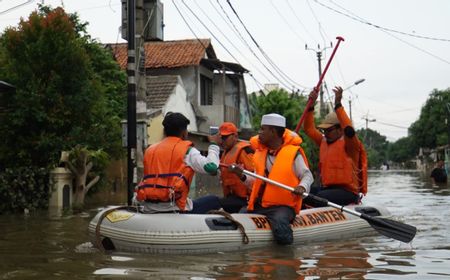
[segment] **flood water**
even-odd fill
[[[429,182],[429,178],[422,178],[418,172],[395,171],[369,172],[369,194],[364,200],[366,204],[384,205],[396,216],[402,217],[403,221],[418,228],[417,235],[411,244],[405,244],[382,236],[350,240],[282,247],[274,245],[261,248],[234,252],[220,252],[213,254],[189,255],[156,255],[132,254],[115,252],[106,254],[94,249],[88,241],[87,227],[90,220],[100,208],[92,206],[84,213],[56,218],[52,218],[45,212],[26,215],[0,215],[0,279],[238,279],[242,278],[255,279],[450,279],[450,187],[444,186],[434,186]]]

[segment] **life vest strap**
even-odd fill
[[[139,184],[138,189],[153,188],[164,188],[171,189],[174,187],[170,186],[165,186],[157,184],[142,184],[144,185],[140,185]]]
[[[186,185],[189,185],[187,178],[182,174],[180,173],[164,173],[160,174],[148,174],[143,177],[143,180],[151,178],[161,178],[174,177],[178,177],[182,178]]]

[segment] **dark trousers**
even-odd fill
[[[220,200],[218,196],[212,195],[207,195],[194,200],[193,201],[193,207],[192,211],[188,212],[191,214],[205,214],[209,212],[211,210],[217,210],[221,208]]]
[[[347,205],[359,202],[359,196],[341,187],[337,186],[325,187],[327,188],[320,187],[316,187],[312,188],[310,193],[319,197],[324,198],[331,202],[341,205]],[[303,199],[303,204],[306,204],[310,206],[317,207],[323,207],[328,205],[319,204],[310,198]]]
[[[271,227],[274,238],[277,244],[284,245],[288,245],[293,243],[293,232],[291,227],[291,223],[295,217],[295,211],[291,207],[285,206],[275,206],[264,208],[259,205],[255,205],[255,209],[252,211],[248,211],[248,213],[252,213],[265,215],[267,217]]]
[[[247,200],[233,195],[228,196],[223,198],[219,198],[218,196],[214,195],[207,195],[194,200],[193,201],[193,210],[188,213],[195,214],[205,214],[212,210],[217,210],[223,208],[226,212],[231,213],[239,213],[240,209],[247,206]]]
[[[247,206],[247,199],[243,198],[233,195],[229,195],[220,199],[220,202],[221,206],[226,212],[231,213],[238,213],[242,208]]]

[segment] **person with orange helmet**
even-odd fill
[[[237,164],[250,171],[254,171],[253,159],[252,159],[254,152],[249,143],[238,139],[238,131],[236,126],[230,122],[224,122],[219,128],[219,133],[221,136],[221,145],[223,152],[220,161],[223,165]],[[220,176],[224,197],[220,199],[220,206],[226,211],[230,213],[236,213],[243,207],[247,206],[247,201],[251,191],[251,184],[249,184],[245,175],[239,177],[234,173],[230,172],[226,166],[221,166],[220,170],[221,172]]]

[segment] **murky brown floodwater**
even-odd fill
[[[417,227],[418,233],[412,244],[405,244],[381,236],[377,237],[326,243],[310,244],[294,247],[280,247],[275,245],[258,249],[213,254],[191,255],[145,255],[120,253],[104,254],[94,249],[88,241],[87,226],[91,218],[99,210],[95,208],[84,213],[60,218],[50,218],[47,212],[12,216],[6,215],[0,216],[0,279],[236,279],[243,278],[258,279],[262,278],[269,279],[450,279],[450,220],[450,187],[431,186],[427,178],[422,178],[416,172],[387,171],[369,173],[369,194],[365,200],[366,204],[384,204],[395,215],[402,216],[404,221]]]

